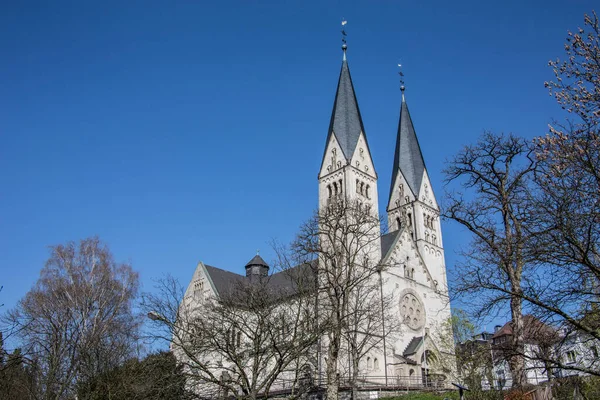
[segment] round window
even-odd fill
[[[423,305],[419,299],[412,293],[406,293],[401,299],[401,308],[400,306],[402,320],[410,329],[416,330],[422,327],[424,323],[424,312]]]

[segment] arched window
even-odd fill
[[[425,239],[428,243],[430,239],[430,237],[429,233],[426,233],[425,235]]]
[[[369,357],[367,357],[367,370],[372,370],[373,368],[373,362],[371,358]]]
[[[370,187],[371,186],[367,184],[366,186],[365,195],[369,200],[370,197],[370,192],[369,194]]]
[[[437,245],[437,240],[435,235],[432,235],[432,243],[435,245]]]
[[[407,277],[408,277],[407,273],[408,274],[406,265],[404,265],[404,276]]]
[[[364,195],[365,190],[365,186],[364,188],[365,185],[364,182],[361,182],[360,185],[360,194],[363,195]]]
[[[340,178],[339,183],[339,193],[342,194],[342,190],[343,184],[342,186],[342,181]]]
[[[397,217],[396,220],[398,231],[401,227],[401,221],[399,217]]]
[[[410,278],[413,279],[414,279],[414,272],[415,272],[414,268],[411,269]]]
[[[331,185],[327,185],[328,193],[328,198],[331,198],[332,196],[332,192]]]
[[[408,225],[409,227],[412,226],[412,217],[411,213],[408,213],[407,215]]]
[[[378,358],[374,358],[374,370],[379,370],[379,362]]]
[[[337,195],[338,193],[338,186],[337,182],[334,182],[333,184],[334,190],[334,194]]]
[[[358,179],[356,181],[356,193],[360,193],[360,183]]]

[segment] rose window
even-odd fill
[[[406,293],[401,300],[401,317],[404,323],[414,330],[418,329],[422,327],[424,322],[424,310],[423,305],[419,299],[415,295],[411,293]]]

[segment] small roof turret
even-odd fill
[[[259,280],[263,277],[268,276],[269,266],[259,254],[257,254],[245,265],[246,273],[246,277],[252,281]]]

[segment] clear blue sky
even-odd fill
[[[400,104],[396,63],[404,64],[407,99],[438,200],[442,197],[442,163],[487,129],[531,136],[545,134],[547,123],[560,111],[542,85],[552,75],[546,61],[562,55],[567,30],[583,25],[583,13],[593,10],[593,1],[435,1],[238,1],[4,2],[0,16],[0,247],[1,286],[0,301],[9,309],[31,288],[48,256],[48,246],[97,234],[111,246],[117,260],[130,261],[140,273],[145,290],[152,288],[152,280],[168,272],[187,284],[198,261],[241,273],[258,248],[267,261],[272,260],[271,239],[288,242],[317,204],[317,179],[341,62],[340,20],[348,19],[348,59],[379,181],[380,209],[385,211]],[[458,247],[468,239],[455,225],[443,224],[447,266],[452,269]]]

